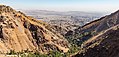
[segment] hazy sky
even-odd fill
[[[111,12],[115,11],[119,9],[119,0],[0,0],[0,3],[3,4],[10,6],[16,9],[34,9],[45,10],[60,11],[101,11],[104,12],[102,11],[107,12]]]

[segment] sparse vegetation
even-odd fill
[[[77,31],[75,32],[69,32],[67,36],[66,34],[65,37],[69,42],[70,43],[76,45],[80,47],[83,42],[84,42],[93,36],[96,35],[96,32],[94,31],[89,32],[79,33]]]
[[[22,52],[15,52],[14,50],[10,50],[10,52],[6,54],[9,55],[15,55],[23,57],[68,57],[72,54],[79,51],[79,49],[76,45],[72,45],[71,44],[70,49],[67,53],[63,53],[59,51],[51,51],[47,54],[41,54],[38,52],[32,53],[34,52],[27,52],[29,51],[25,52],[26,51]]]
[[[14,50],[10,50],[10,52],[6,54],[10,55],[14,55],[17,54]]]

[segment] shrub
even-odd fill
[[[41,54],[37,53],[38,54],[34,53],[29,53],[25,54],[26,53],[22,54],[21,53],[21,57],[47,57],[49,56],[45,54]]]
[[[14,50],[10,50],[10,52],[6,54],[10,55],[14,55],[17,54]]]
[[[49,53],[49,57],[60,57],[64,55],[60,53],[62,52],[56,51],[52,51]]]

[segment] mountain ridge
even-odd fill
[[[5,5],[0,5],[0,33],[1,31],[0,36],[0,49],[1,53],[6,53],[11,51],[9,50],[14,50],[16,52],[21,52],[26,50],[29,51],[37,52],[37,51],[41,53],[47,53],[51,51],[55,50],[63,52],[67,52],[69,50],[68,46],[68,42],[63,36],[58,33],[57,34],[54,30],[53,32],[52,26],[50,26],[50,25],[43,22],[39,20],[37,20],[29,16],[27,16],[23,13],[19,11],[16,11],[10,7]]]
[[[89,39],[84,42],[83,43],[81,46],[82,49],[76,54],[71,57],[117,57],[119,56],[118,53],[119,53],[118,50],[119,49],[118,46],[119,46],[118,44],[119,30],[119,10],[111,14],[101,18],[101,19],[94,21],[93,21],[85,26],[82,30],[83,32],[83,29],[85,33],[85,29],[86,30],[90,32],[94,30],[96,30],[96,34],[92,36],[91,35],[91,39],[89,36]]]
[[[109,15],[107,15],[99,19],[93,21],[89,23],[74,30],[73,29],[71,33],[70,31],[65,34],[66,37],[71,36],[72,36],[72,39],[75,38],[74,41],[76,39],[80,39],[75,41],[80,42],[83,42],[96,35],[102,31],[103,31],[118,24],[119,24],[118,14],[119,16],[118,12],[119,14],[119,10]],[[81,44],[76,43],[79,45]],[[77,36],[78,34],[78,38]],[[81,34],[81,38],[80,36]],[[82,35],[83,35],[83,36],[82,37]],[[80,40],[81,41],[79,41],[79,40]]]

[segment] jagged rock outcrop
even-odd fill
[[[14,51],[18,52],[26,50],[29,51],[33,51],[33,52],[37,51],[41,53],[48,53],[49,51],[56,50],[64,52],[67,52],[69,50],[68,47],[68,43],[66,39],[61,35],[52,30],[52,26],[50,26],[47,24],[39,20],[37,20],[31,17],[27,16],[23,13],[19,11],[15,11],[15,10],[8,6],[2,5],[0,5],[0,52],[2,53],[6,53],[10,51],[10,50],[14,50]]]

